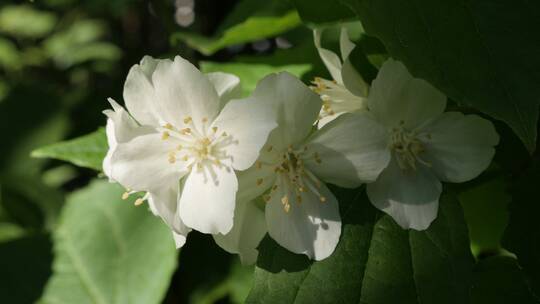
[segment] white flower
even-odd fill
[[[389,155],[383,153],[386,148],[386,143],[383,138],[385,129],[368,119],[356,114],[345,114],[312,134],[313,124],[317,118],[322,103],[319,97],[300,81],[286,72],[268,76],[259,83],[250,99],[272,104],[277,111],[278,127],[271,134],[258,160],[252,168],[239,174],[240,188],[238,196],[239,201],[248,201],[264,193],[266,225],[270,236],[284,247],[293,252],[305,254],[316,260],[324,259],[332,253],[339,239],[341,231],[341,222],[337,200],[323,182],[327,182],[346,187],[355,187],[364,182],[374,181],[389,161]],[[259,240],[252,242],[257,244],[263,236],[259,234]],[[371,124],[369,128],[359,128]]]
[[[246,265],[255,264],[258,254],[257,246],[260,242],[267,232],[264,214],[263,204],[261,199],[249,201],[238,201],[235,210],[233,229],[227,235],[217,234],[213,235],[214,239],[219,246],[230,253],[239,254],[242,264]]]
[[[321,46],[321,38],[322,32],[319,30],[314,30],[314,37],[315,45],[322,60],[333,78],[333,81],[315,77],[313,90],[320,95],[323,101],[323,105],[320,113],[318,126],[320,128],[343,113],[352,112],[359,112],[367,109],[367,98],[369,86],[351,64],[349,56],[355,46],[349,39],[346,28],[342,28],[340,36],[341,59],[333,52]]]
[[[440,181],[451,182],[463,182],[473,179],[489,166],[495,151],[494,146],[498,144],[499,138],[491,122],[475,115],[466,115],[456,112],[443,112],[446,105],[446,97],[427,82],[413,77],[402,63],[389,59],[382,67],[372,85],[369,97],[369,114],[363,114],[387,130],[383,135],[389,146],[384,153],[391,155],[391,161],[375,182],[367,185],[367,193],[371,201],[376,207],[392,216],[400,226],[417,230],[425,230],[436,217],[438,209],[438,202],[442,189]],[[366,126],[357,130],[365,130]]]
[[[227,233],[232,227],[236,193],[238,186],[235,170],[245,170],[254,163],[271,130],[276,127],[275,116],[271,107],[255,101],[249,103],[245,100],[228,100],[237,93],[239,81],[237,77],[221,73],[204,75],[189,62],[177,56],[174,60],[157,60],[147,56],[130,70],[124,88],[124,100],[131,116],[113,101],[114,111],[107,111],[108,118],[107,135],[111,147],[104,163],[104,171],[112,180],[117,181],[132,192],[144,191],[148,193],[137,204],[147,199],[153,212],[161,216],[174,231],[177,245],[182,245],[190,228],[206,233]]]

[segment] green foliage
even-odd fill
[[[540,87],[538,83],[540,67],[540,37],[534,29],[540,28],[540,2],[526,1],[486,0],[463,3],[451,0],[437,1],[422,0],[416,1],[385,0],[381,1],[353,0],[341,0],[353,8],[360,18],[368,34],[375,36],[383,42],[391,56],[404,62],[415,76],[424,78],[439,88],[452,99],[473,107],[508,124],[521,139],[531,152],[536,145],[538,111],[540,101]]]
[[[53,274],[48,282],[43,296],[39,303],[160,303],[176,265],[177,252],[168,227],[143,207],[136,208],[132,203],[133,199],[124,202],[121,197],[123,190],[118,186],[102,181],[95,181],[86,189],[75,193],[70,196],[62,212],[60,222],[53,236],[55,257],[53,265]]]
[[[289,6],[287,1],[270,1],[244,0],[237,4],[235,9],[214,36],[210,38],[189,32],[181,32],[175,33],[172,37],[172,41],[183,41],[189,46],[197,50],[206,55],[210,55],[225,47],[254,41],[275,36],[297,27],[300,23],[299,17],[296,11]]]
[[[101,171],[103,160],[107,152],[108,147],[104,128],[102,128],[92,133],[75,139],[46,146],[33,151],[31,156],[39,158],[53,158],[71,162],[79,166],[85,167]]]
[[[292,0],[303,22],[308,23],[321,24],[342,22],[358,18],[355,13],[347,6],[337,1],[324,1],[302,0]]]
[[[538,228],[538,216],[540,213],[540,206],[538,203],[538,197],[540,197],[540,190],[537,183],[540,179],[540,165],[537,163],[515,182],[512,189],[513,198],[510,207],[510,218],[503,242],[507,249],[516,254],[519,262],[530,280],[532,288],[536,295],[540,295],[540,231]]]
[[[57,20],[55,15],[49,12],[35,10],[29,5],[13,5],[0,8],[0,32],[8,33],[14,36],[26,38],[39,38],[44,36],[50,32],[56,24]]]
[[[268,74],[286,71],[298,77],[302,77],[307,72],[311,69],[311,65],[302,64],[279,66],[273,66],[261,63],[260,64],[254,63],[227,63],[205,62],[200,62],[201,70],[206,73],[219,71],[233,74],[240,78],[242,87],[242,94],[244,97],[251,94],[260,80]]]
[[[438,217],[428,230],[421,232],[403,230],[388,216],[383,216],[371,206],[362,191],[339,191],[338,196],[340,201],[344,227],[340,241],[334,253],[328,258],[319,262],[311,262],[304,256],[292,254],[267,237],[259,247],[261,253],[257,262],[254,288],[247,299],[248,303],[420,303],[466,303],[469,299],[469,290],[472,276],[473,258],[469,251],[467,233],[461,209],[455,198],[449,194],[442,197]]]

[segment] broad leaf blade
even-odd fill
[[[119,186],[102,181],[95,181],[87,188],[72,195],[68,200],[61,216],[59,225],[54,234],[54,245],[55,259],[53,265],[53,274],[46,287],[41,303],[160,303],[168,287],[170,278],[175,268],[177,252],[175,248],[171,233],[165,224],[155,217],[144,207],[134,207],[131,201],[123,201],[120,197],[123,191]]]
[[[404,62],[414,75],[428,80],[454,100],[472,106],[485,113],[508,124],[521,139],[530,151],[534,150],[536,144],[538,112],[540,101],[540,58],[540,37],[534,29],[540,28],[540,2],[523,0],[514,1],[500,0],[459,1],[447,0],[438,1],[422,0],[409,1],[393,0],[370,1],[366,0],[341,0],[355,10],[362,21],[367,33],[375,36],[383,42],[391,56]]]
[[[84,136],[70,140],[49,145],[33,151],[31,155],[38,158],[52,158],[67,161],[79,166],[94,169],[100,171],[102,170],[102,162],[107,152],[108,146],[104,128],[100,128],[99,130]]]
[[[248,298],[248,303],[366,303],[372,304],[399,303],[467,303],[473,263],[462,213],[458,202],[450,195],[443,196],[438,217],[429,230],[422,232],[406,231],[397,226],[389,216],[380,217],[380,213],[371,207],[364,194],[350,191],[340,192],[339,196],[341,204],[344,226],[341,240],[332,256],[320,262],[311,262],[303,256],[293,254],[282,248],[269,238],[264,239],[260,246],[260,254],[255,275],[254,287]]]

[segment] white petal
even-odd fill
[[[375,181],[383,169],[387,167],[390,157],[390,153],[387,147],[387,130],[368,114],[354,114],[348,113],[342,115],[319,130],[309,139],[306,152],[304,152],[302,158],[307,168],[324,181],[344,187],[353,188],[364,182]],[[321,161],[320,163],[316,161],[315,154],[316,152]]]
[[[258,208],[255,201],[239,201],[235,207],[234,224],[232,230],[225,235],[219,234],[214,234],[214,239],[219,246],[230,253],[239,254],[242,262],[245,265],[249,265],[255,263],[258,253],[257,247],[267,231],[265,219],[263,210]]]
[[[186,242],[187,236],[182,234],[177,233],[173,231],[172,231],[174,242],[175,240],[175,245],[177,249],[181,248],[185,243]]]
[[[261,195],[269,189],[274,183],[276,178],[276,174],[273,167],[266,165],[261,165],[260,168],[256,165],[249,169],[238,173],[238,179],[239,189],[237,195],[237,199],[242,201],[247,200],[252,200]]]
[[[348,58],[350,54],[356,46],[350,39],[346,27],[342,27],[341,29],[340,36],[340,44],[341,58],[344,60]]]
[[[424,230],[428,228],[432,221],[436,218],[438,209],[438,203],[442,188],[441,184],[435,175],[428,169],[421,165],[418,166],[416,171],[403,172],[399,167],[393,158],[389,165],[381,174],[376,182],[367,185],[367,193],[370,200],[374,206],[388,214],[403,228],[407,229]]]
[[[236,75],[220,72],[214,72],[206,74],[206,75],[211,83],[213,84],[216,91],[219,97],[221,102],[221,106],[223,106],[229,101],[234,98],[239,98],[241,94],[241,89],[240,80]]]
[[[423,123],[438,116],[443,112],[446,105],[446,97],[434,87],[424,80],[413,77],[401,62],[390,59],[384,63],[372,85],[368,99],[370,111],[374,114],[379,121],[389,127],[394,127],[399,125],[403,122],[404,127],[411,130],[417,127]]]
[[[226,153],[232,157],[232,166],[237,170],[245,170],[251,166],[258,157],[261,149],[266,142],[271,131],[277,127],[275,110],[271,103],[261,99],[249,99],[233,100],[228,103],[216,119],[213,124],[217,129],[219,133],[225,132],[231,136],[235,142],[225,147]]]
[[[473,179],[486,169],[489,165],[495,153],[494,146],[498,144],[499,137],[492,123],[476,115],[466,115],[456,112],[448,112],[443,114],[437,119],[423,129],[423,132],[429,134],[430,139],[426,139],[425,144],[426,151],[425,160],[430,163],[438,176],[441,180],[451,182],[464,182]]]
[[[207,77],[188,61],[176,55],[174,62],[166,61],[160,61],[157,66],[152,76],[155,92],[160,109],[160,116],[167,122],[179,128],[185,127],[184,120],[188,116],[192,118],[196,128],[201,132],[209,126],[204,126],[203,120],[212,121],[216,116],[219,110],[219,98],[214,87]]]
[[[134,65],[129,72],[124,87],[123,95],[126,106],[129,111],[138,122],[143,125],[147,125],[156,126],[160,124],[159,109],[156,100],[154,88],[152,84],[151,75],[158,61],[165,61],[163,60],[157,60],[147,56],[145,56],[139,65]]]
[[[261,80],[254,92],[248,99],[260,101],[273,105],[277,115],[278,126],[270,135],[269,141],[279,146],[278,148],[285,148],[290,144],[302,142],[309,134],[321,108],[322,102],[317,94],[313,92],[297,78],[286,72],[276,74],[272,74]]]
[[[301,203],[295,202],[294,197],[289,197],[290,209],[286,212],[282,203],[282,198],[285,194],[280,186],[267,203],[265,212],[267,225],[269,234],[275,241],[285,248],[295,253],[304,254],[315,260],[321,260],[332,254],[338,242],[341,231],[341,221],[339,213],[338,203],[334,195],[322,184],[320,190],[321,194],[326,197],[326,202],[322,203],[318,196],[309,191],[303,193],[303,199]]]
[[[191,230],[183,223],[178,214],[179,196],[179,182],[172,184],[168,187],[163,187],[163,188],[149,193],[148,203],[151,211],[157,216],[161,217],[166,224],[175,232],[178,234],[187,235]]]
[[[179,212],[182,220],[188,226],[203,233],[207,233],[214,234],[218,233],[225,234],[231,230],[233,222],[236,194],[238,187],[237,177],[232,169],[224,166],[219,167],[213,166],[217,183],[215,183],[209,173],[196,172],[196,168],[191,172],[186,179],[180,201]]]
[[[353,94],[360,97],[368,97],[369,85],[365,81],[358,71],[354,68],[349,58],[344,61],[341,73],[343,81],[344,87],[348,90]]]
[[[321,42],[322,31],[317,29],[314,32],[314,43],[317,50],[323,62],[327,68],[329,72],[335,81],[342,84],[341,71],[341,61],[339,57],[333,52],[322,47]]]
[[[103,172],[109,177],[109,181],[114,182],[112,175],[112,157],[116,150],[118,142],[126,142],[137,136],[147,134],[151,132],[151,128],[139,126],[129,114],[117,102],[110,98],[108,100],[114,110],[105,110],[103,113],[108,117],[106,127],[106,133],[108,145],[109,148],[103,162]]]
[[[112,157],[111,161],[112,167],[112,178],[120,183],[125,187],[135,191],[150,191],[162,189],[164,187],[169,187],[173,184],[178,182],[185,173],[184,165],[180,162],[172,164],[168,162],[168,153],[176,148],[173,141],[162,140],[160,133],[153,133],[147,135],[139,136],[125,143],[118,144],[116,151]]]

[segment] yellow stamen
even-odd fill
[[[143,204],[144,200],[141,198],[137,198],[139,199],[135,200],[134,204],[135,206],[139,206],[139,205]]]

